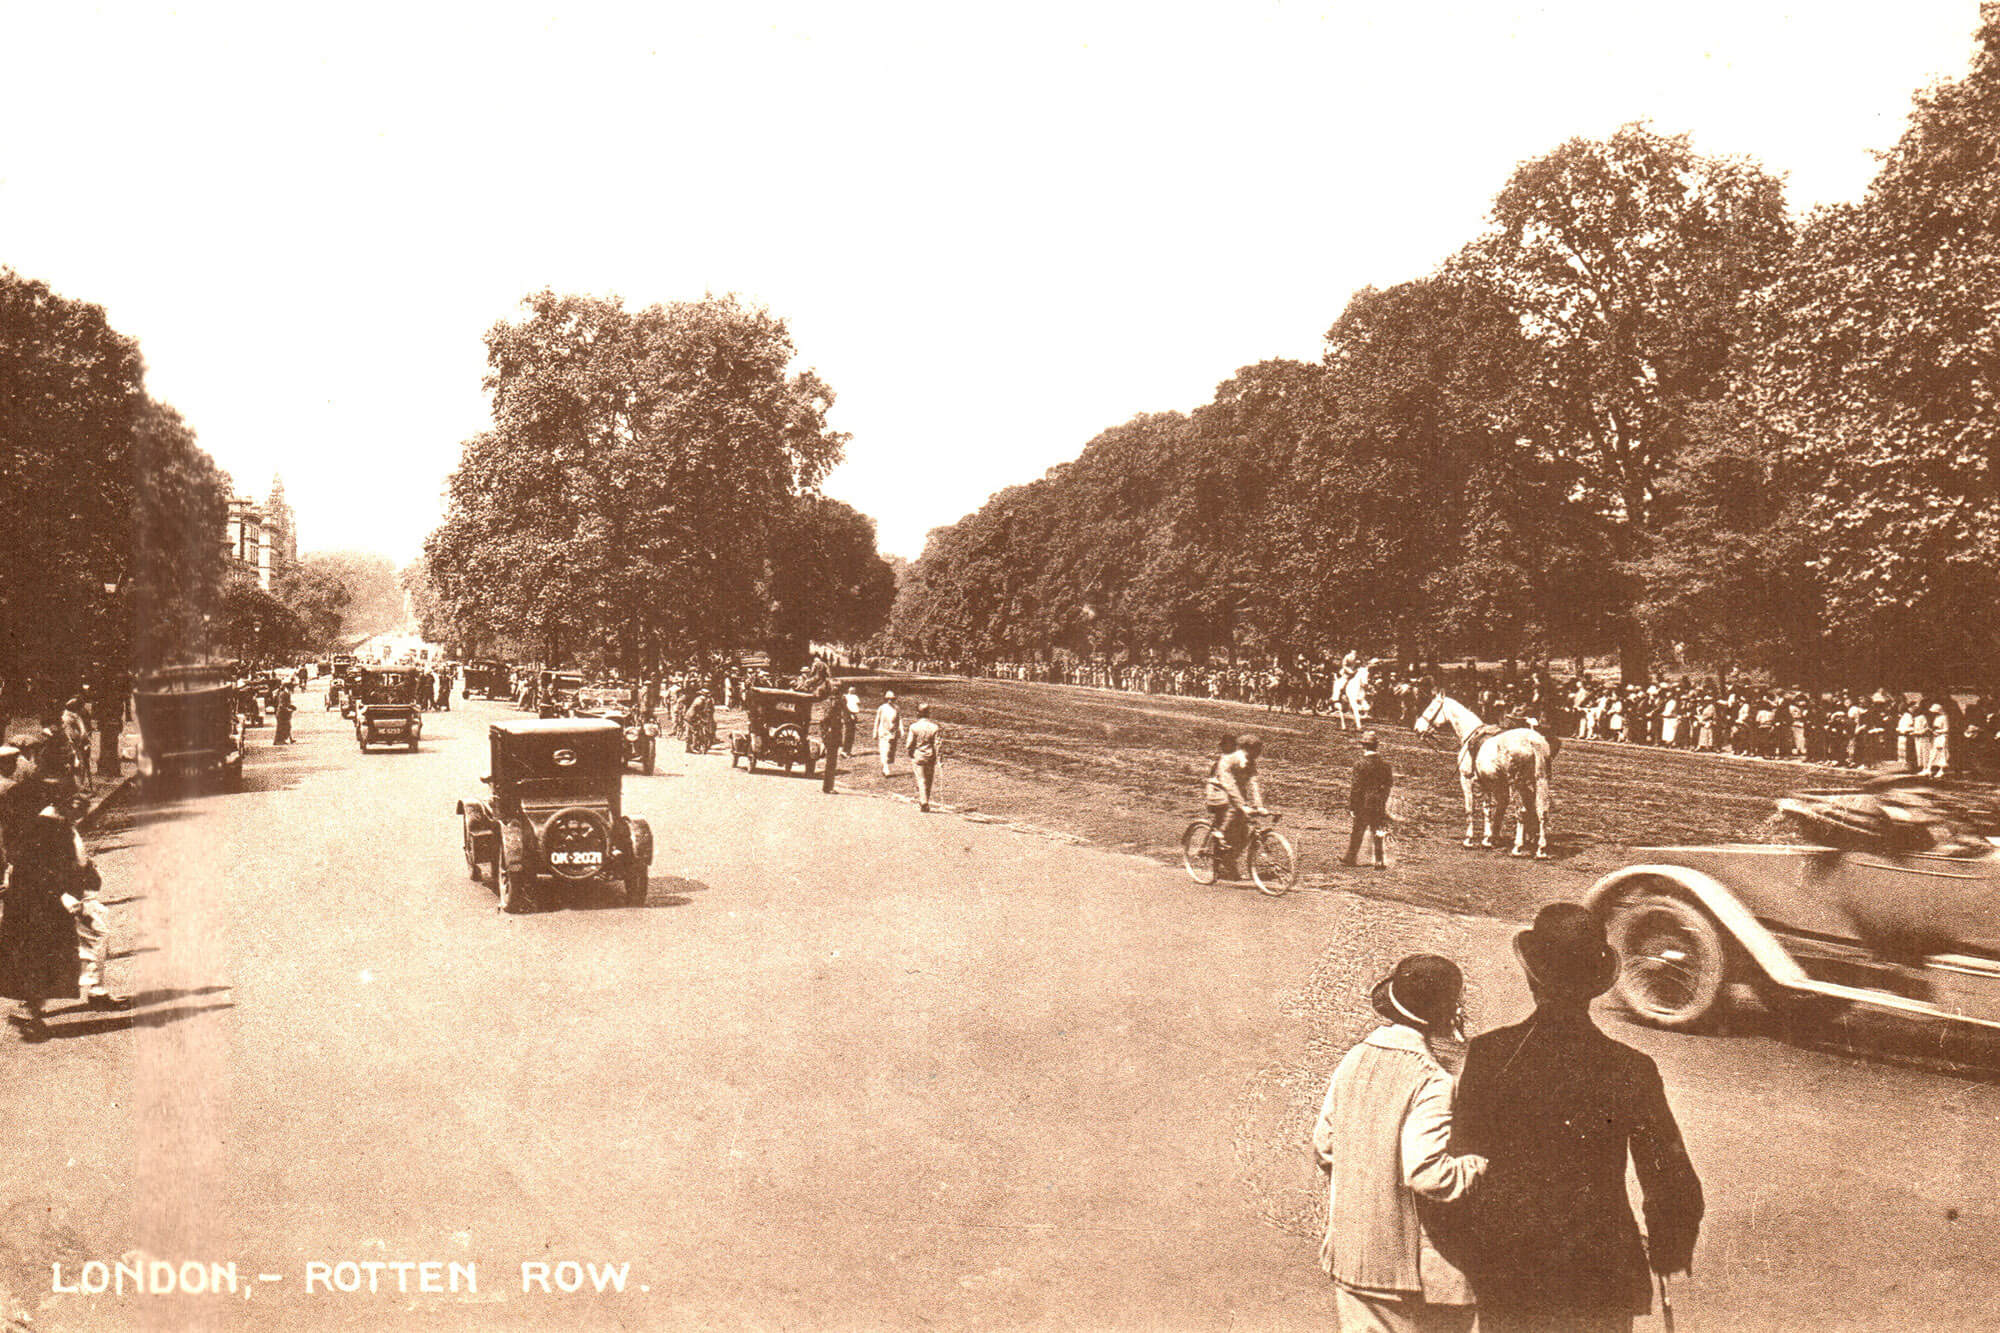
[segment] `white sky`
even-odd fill
[[[854,438],[826,490],[878,518],[883,551],[915,557],[927,532],[1076,453],[1092,435],[1141,411],[1195,408],[1238,367],[1277,355],[1311,360],[1352,290],[1418,277],[1470,238],[1516,162],[1642,116],[1711,153],[1749,153],[1788,177],[1793,207],[1858,196],[1903,125],[1915,87],[1968,68],[1977,0],[1903,0],[1898,4],[1568,0],[1562,3],[864,4],[87,4],[77,0],[0,0],[0,264],[107,309],[114,326],[140,340],[153,395],[178,407],[240,488],[260,495],[282,470],[307,549],[362,547],[407,561],[436,521],[460,442],[485,424],[482,332],[538,287],[621,295],[631,306],[730,290],[770,306],[839,396],[834,422]]]

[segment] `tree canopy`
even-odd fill
[[[522,320],[496,324],[486,337],[493,426],[467,442],[450,482],[447,516],[425,545],[426,566],[450,640],[471,649],[511,642],[553,664],[587,653],[634,672],[648,671],[667,657],[743,643],[769,630],[774,537],[840,458],[845,438],[826,421],[833,393],[813,372],[792,370],[796,352],[786,325],[763,309],[717,296],[627,311],[617,300],[542,292],[527,299]]]

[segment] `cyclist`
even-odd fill
[[[1245,733],[1228,742],[1215,761],[1205,784],[1205,799],[1210,825],[1221,833],[1217,856],[1218,876],[1240,878],[1235,863],[1236,855],[1246,843],[1250,815],[1270,813],[1264,806],[1257,767],[1263,746],[1260,737],[1253,733]]]

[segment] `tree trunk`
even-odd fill
[[[1650,677],[1650,641],[1646,627],[1637,614],[1629,611],[1622,618],[1619,637],[1621,680],[1623,684],[1645,685]]]

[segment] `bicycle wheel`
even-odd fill
[[[1283,835],[1274,830],[1264,828],[1252,836],[1249,858],[1250,875],[1259,890],[1270,896],[1281,896],[1290,890],[1296,879],[1296,857],[1293,847]]]
[[[1208,885],[1215,881],[1217,873],[1211,845],[1212,831],[1210,824],[1203,819],[1188,824],[1181,841],[1184,868],[1191,879],[1198,884]]]

